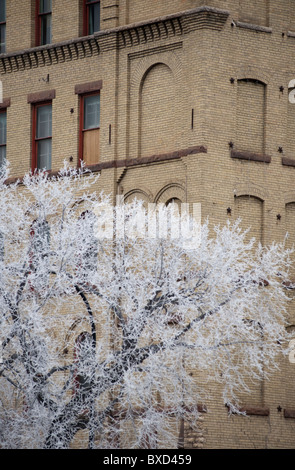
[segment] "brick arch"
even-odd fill
[[[142,58],[137,64],[133,71],[132,76],[130,83],[130,90],[139,93],[142,87],[145,78],[148,73],[152,67],[158,64],[163,64],[167,66],[171,71],[178,85],[181,86],[182,74],[182,70],[181,59],[173,50],[168,52],[164,52],[160,54],[147,56]]]
[[[173,198],[178,199],[182,202],[186,202],[185,189],[183,183],[179,182],[172,182],[174,183],[169,183],[164,186],[157,194],[154,199],[155,204],[156,203],[162,203],[166,204],[169,200]]]
[[[234,196],[236,197],[243,196],[247,196],[254,197],[261,200],[263,202],[267,199],[268,195],[268,192],[263,188],[252,183],[245,183],[247,184],[242,184],[237,186],[234,190]]]
[[[236,76],[237,80],[244,80],[249,79],[256,80],[266,85],[270,84],[270,76],[263,70],[259,67],[255,66],[242,66],[238,71]]]
[[[149,155],[165,153],[176,150],[179,130],[179,109],[177,105],[177,99],[178,93],[174,75],[170,67],[166,64],[162,62],[158,62],[150,67],[146,72],[142,80],[139,92],[138,111],[138,147],[139,155],[144,157]]]
[[[130,116],[128,129],[130,144],[129,151],[132,158],[136,157],[149,156],[155,154],[167,153],[181,147],[179,143],[181,136],[180,125],[176,126],[177,121],[180,122],[179,107],[171,105],[170,99],[177,99],[176,97],[181,95],[182,89],[182,71],[181,58],[176,51],[165,51],[155,54],[147,55],[137,60],[132,60],[130,66],[130,97],[129,108]],[[170,114],[167,112],[170,107]],[[160,132],[157,131],[160,125]],[[169,133],[172,138],[169,138]]]
[[[285,205],[289,204],[290,203],[295,203],[295,191],[290,192],[286,193],[284,197],[284,201]]]
[[[143,201],[144,203],[148,203],[152,202],[152,195],[149,190],[144,189],[136,188],[127,192],[124,196],[124,202],[131,202],[136,198]]]

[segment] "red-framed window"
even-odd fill
[[[79,161],[83,160],[87,166],[99,162],[99,152],[100,130],[100,93],[94,92],[83,95],[80,95],[80,125],[79,148]]]
[[[6,144],[7,124],[7,116],[6,109],[2,109],[4,110],[0,110],[0,167],[5,164],[6,160]]]
[[[36,0],[36,46],[42,45],[49,44],[52,42],[52,0]]]
[[[96,32],[100,31],[100,0],[84,0],[83,3],[84,3],[83,22],[83,30],[84,35],[90,35],[95,33]]]
[[[32,129],[33,133],[32,138],[32,170],[39,169],[51,170],[52,141],[52,101],[40,103],[33,105],[33,116]]]
[[[0,0],[0,53],[5,53],[6,51],[6,0]]]

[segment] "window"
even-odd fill
[[[99,142],[100,120],[100,93],[92,93],[94,94],[83,95],[81,96],[80,109],[80,160],[83,160],[87,164],[94,164],[99,162]]]
[[[52,0],[37,0],[36,3],[36,45],[41,45],[50,44],[52,39],[52,29],[51,25],[52,21]]]
[[[91,35],[100,30],[100,1],[98,0],[84,0],[84,35]]]
[[[2,110],[4,111],[0,111],[0,167],[1,167],[5,164],[6,160],[6,125],[7,117],[6,110]]]
[[[0,53],[5,53],[6,51],[6,0],[0,0]]]
[[[33,113],[33,146],[32,165],[32,169],[40,169],[51,170],[52,137],[52,103],[43,103],[34,106]]]

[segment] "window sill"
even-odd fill
[[[239,21],[236,22],[237,27],[255,31],[258,32],[268,33],[272,33],[272,28],[266,26],[262,26],[250,23],[243,22]]]
[[[288,166],[295,167],[295,160],[287,157],[282,157],[282,165],[284,166]]]
[[[231,158],[242,160],[252,161],[257,162],[270,163],[271,161],[271,157],[267,155],[255,153],[247,151],[242,151],[232,150],[231,153]]]
[[[284,409],[284,417],[287,418],[295,419],[295,410],[293,409]]]

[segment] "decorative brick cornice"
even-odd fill
[[[236,159],[252,161],[259,162],[270,163],[271,161],[271,157],[267,155],[244,151],[231,150],[231,158]]]
[[[152,20],[133,24],[117,28],[118,36],[118,47],[121,48],[154,41],[154,40],[186,34],[194,30],[203,29],[210,29],[221,30],[223,27],[229,15],[229,11],[206,6],[196,8],[175,14],[160,17]]]
[[[189,33],[194,30],[205,29],[221,30],[223,27],[229,15],[229,11],[219,9],[207,6],[200,7],[170,15],[160,17],[147,21],[141,22],[101,31],[93,35],[74,39],[58,43],[45,45],[15,52],[0,55],[0,74],[8,73],[35,68],[41,66],[49,66],[57,63],[70,61],[74,59],[81,59],[99,54],[110,50],[119,49],[152,42],[161,39],[169,38]]]
[[[15,72],[45,66],[49,66],[57,63],[70,61],[74,59],[80,59],[96,55],[100,52],[97,39],[93,36],[89,36],[54,44],[45,45],[12,53],[0,54],[0,74]]]

